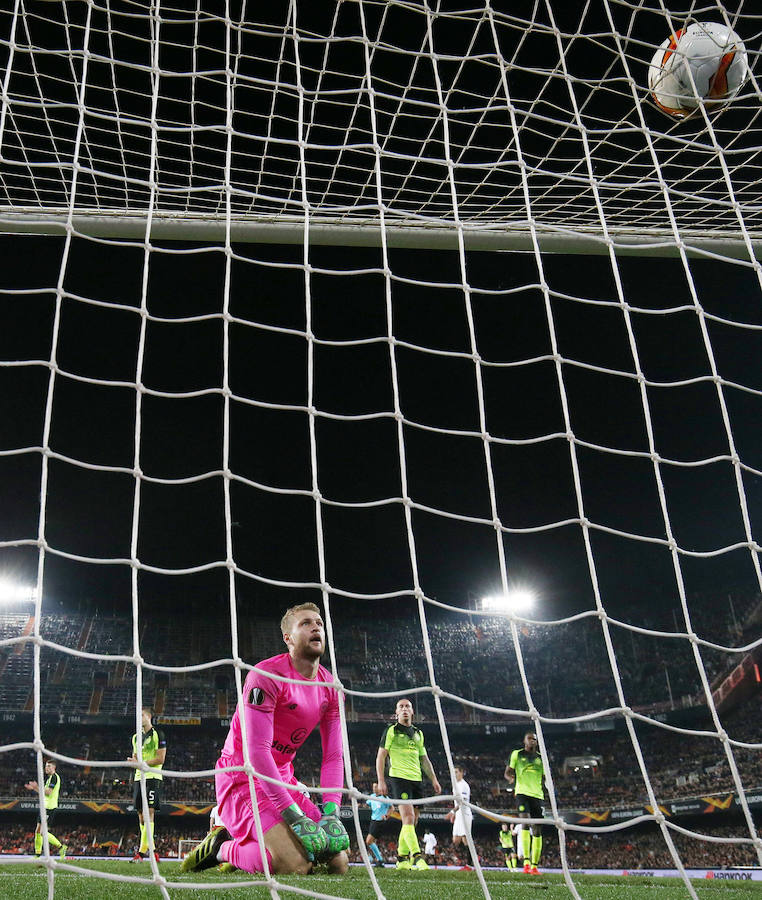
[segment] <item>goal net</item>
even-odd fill
[[[723,864],[762,865],[757,828],[759,675],[762,349],[759,20],[743,0],[687,9],[658,2],[537,2],[506,12],[505,4],[372,0],[307,3],[18,0],[0,13],[0,131],[1,475],[5,512],[0,554],[6,617],[0,638],[1,706],[20,725],[0,738],[0,767],[23,751],[40,786],[48,755],[68,769],[128,780],[124,757],[147,704],[179,728],[168,743],[164,788],[183,801],[212,777],[211,748],[178,727],[232,714],[249,667],[282,649],[276,625],[295,602],[318,601],[327,624],[329,664],[344,695],[345,799],[354,851],[378,893],[360,827],[359,808],[371,788],[376,735],[400,696],[412,697],[449,809],[457,792],[454,766],[470,768],[475,821],[516,819],[503,768],[526,730],[537,734],[547,782],[544,860],[578,897],[574,847],[586,839],[610,840],[617,869],[662,858],[695,897],[689,870]],[[751,73],[733,101],[677,121],[655,107],[648,94],[648,64],[665,37],[696,20],[727,24],[746,42]],[[58,716],[131,724],[121,738],[84,750],[54,730]],[[476,852],[497,836],[468,834],[467,842],[482,892],[491,890]],[[50,885],[65,864],[52,855],[42,826]],[[142,877],[166,890],[153,858]],[[584,782],[585,759],[606,779]],[[626,856],[625,840],[649,853]]]

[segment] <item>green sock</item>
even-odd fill
[[[147,836],[147,831],[145,823],[141,823],[139,827],[140,833],[140,838],[139,853],[146,853],[148,849]]]
[[[539,862],[541,854],[543,840],[542,835],[538,835],[532,837],[531,852],[531,862],[533,866],[536,866]]]
[[[59,849],[62,843],[50,832],[48,832],[48,837],[50,845]]]
[[[40,854],[42,850],[43,842],[41,833],[36,832],[34,836],[34,850],[35,854]]]
[[[409,852],[409,848],[407,847],[406,836],[404,826],[402,826],[400,832],[398,840],[398,856],[401,857],[407,856]]]
[[[413,854],[421,852],[414,825],[410,824],[411,825],[403,825],[400,834],[406,845],[409,853]]]
[[[530,862],[531,833],[529,828],[522,828],[521,834],[524,862],[526,863]]]

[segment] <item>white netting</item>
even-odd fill
[[[443,791],[452,798],[454,762],[473,752],[454,723],[531,725],[540,736],[564,876],[574,897],[565,839],[585,830],[557,801],[552,735],[561,722],[584,729],[614,719],[622,729],[647,811],[596,832],[652,823],[692,897],[680,840],[703,837],[665,815],[655,745],[673,734],[703,746],[725,770],[739,815],[733,834],[703,839],[762,851],[746,792],[761,786],[744,753],[760,746],[737,719],[727,732],[722,676],[738,662],[751,690],[760,647],[751,612],[762,582],[758,559],[760,290],[758,20],[744,2],[669,12],[659,3],[534,4],[531,17],[480,5],[374,2],[251,5],[28,2],[0,14],[3,95],[0,122],[0,221],[5,229],[3,395],[10,427],[0,449],[11,514],[0,544],[10,571],[36,569],[35,615],[25,633],[2,633],[3,668],[32,680],[31,697],[5,689],[5,707],[33,712],[33,739],[6,741],[2,751],[34,750],[40,781],[49,709],[87,713],[75,690],[58,692],[70,666],[101,690],[83,705],[111,703],[140,720],[140,705],[160,698],[169,719],[189,693],[215,694],[221,718],[251,664],[279,649],[266,624],[297,600],[319,599],[326,614],[331,666],[347,692],[346,767],[350,787],[367,790],[353,724],[388,714],[396,696],[411,691],[441,752]],[[644,70],[669,30],[697,18],[729,23],[746,42],[753,76],[727,110],[676,125],[648,104]],[[536,582],[547,606],[540,618],[478,614],[468,592],[507,592],[524,580]],[[54,604],[68,594],[93,596],[114,615],[109,636],[67,635]],[[211,770],[173,765],[170,747],[166,780],[191,783]],[[475,794],[474,806],[505,814],[504,797],[488,804]],[[118,757],[90,758],[87,765],[111,771]],[[592,256],[550,256],[546,250],[588,250]],[[57,751],[61,762],[82,766],[82,757]],[[474,252],[513,245],[529,253]],[[162,603],[175,612],[169,629],[161,619]],[[574,682],[579,658],[592,677]],[[675,706],[700,712],[681,720]],[[19,662],[31,641],[28,671]]]
[[[302,222],[306,202],[312,224],[378,226],[379,203],[390,224],[437,228],[459,222],[476,236],[483,230],[506,233],[533,223],[543,231],[601,235],[600,204],[610,232],[622,235],[661,232],[672,242],[665,192],[679,227],[691,236],[735,238],[758,230],[759,93],[753,77],[733,104],[710,126],[702,115],[689,128],[641,108],[647,93],[644,70],[656,45],[695,12],[664,9],[660,4],[596,3],[579,10],[536,3],[530,20],[484,5],[465,10],[454,4],[344,2],[312,8],[274,4],[267,22],[239,2],[209,10],[178,4],[19,4],[4,14],[5,92],[2,116],[4,210],[13,218],[20,211],[85,213],[179,218],[178,228],[232,218],[235,224]],[[753,69],[757,28],[740,2],[736,8],[702,7],[701,17],[726,21],[746,32]]]

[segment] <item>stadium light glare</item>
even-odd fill
[[[536,601],[536,593],[530,589],[524,588],[516,588],[508,591],[506,594],[494,595],[490,595],[483,598],[481,602],[482,609],[487,610],[510,612],[518,612],[525,611],[532,608]]]
[[[0,605],[10,605],[18,603],[34,603],[36,592],[35,587],[27,584],[18,583],[6,578],[0,578]]]

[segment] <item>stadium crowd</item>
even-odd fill
[[[669,854],[662,835],[654,826],[648,825],[638,829],[627,829],[610,835],[568,830],[566,837],[566,861],[569,868],[633,869],[674,868],[674,861]],[[684,866],[692,868],[713,868],[757,865],[758,861],[750,843],[742,844],[716,843],[671,832]],[[482,865],[501,868],[505,865],[503,852],[498,842],[496,828],[493,833],[482,830],[473,837]],[[465,860],[464,852],[454,847],[448,833],[440,834],[432,862],[436,865],[461,866]],[[562,868],[556,830],[547,826],[544,830],[543,863],[544,868]],[[715,826],[710,832],[700,829],[695,831],[721,838],[749,837],[741,824]],[[379,844],[387,860],[393,860],[395,851],[394,841],[380,839]],[[354,847],[351,861],[361,862],[361,854]]]
[[[602,623],[597,615],[558,624],[520,624],[514,631],[507,619],[467,613],[446,613],[433,608],[427,617],[430,645],[438,686],[456,697],[501,709],[527,709],[528,704],[519,672],[518,655],[522,660],[535,704],[545,716],[566,717],[619,705]],[[101,661],[74,656],[45,645],[41,650],[41,702],[44,709],[81,713],[128,715],[134,712],[136,688],[133,664],[108,660],[109,656],[133,654],[132,621],[126,617],[83,614],[45,614],[40,625],[42,638],[68,648],[104,655]],[[637,626],[684,637],[655,637],[610,622],[608,629],[627,704],[634,709],[704,703],[701,680],[682,611],[651,605],[646,612],[633,610],[631,620]],[[348,700],[349,719],[373,719],[385,713],[387,701],[371,695],[425,685],[430,681],[417,618],[389,615],[374,621],[372,632],[350,620],[334,623],[340,679],[353,693]],[[206,717],[224,715],[236,705],[233,671],[222,669],[161,673],[143,669],[143,692],[159,697],[170,714]],[[140,653],[148,663],[163,666],[187,666],[216,660],[227,639],[218,622],[211,629],[202,620],[152,615],[149,627],[142,628]],[[760,634],[753,614],[760,597],[746,593],[719,604],[715,596],[691,596],[691,627],[704,639],[727,647],[742,646]],[[0,645],[0,711],[29,709],[33,679],[33,645],[28,642]],[[281,651],[277,622],[254,617],[240,623],[238,638],[241,657],[252,662]],[[701,647],[701,661],[710,681],[716,681],[739,663],[742,654]],[[31,631],[29,616],[0,614],[0,640],[24,637]],[[455,702],[447,712],[453,721],[488,720],[489,714]],[[430,696],[421,695],[418,706],[418,721],[433,717],[434,707]]]
[[[562,809],[593,809],[647,804],[650,798],[627,730],[613,730],[581,734],[553,734],[545,737],[557,804]],[[737,790],[721,739],[676,732],[654,726],[638,725],[636,732],[651,784],[659,801]],[[78,766],[62,764],[58,769],[64,781],[63,796],[85,799],[130,799],[132,790],[129,766],[89,766],[88,761],[125,761],[131,736],[108,729],[48,726],[44,734],[45,744],[57,753],[82,761]],[[511,748],[519,742],[516,734],[475,737],[468,728],[448,734],[453,757],[466,768],[475,803],[486,808],[505,807],[507,783],[501,777]],[[178,727],[170,730],[166,770],[185,773],[213,769],[225,732]],[[11,750],[0,753],[0,798],[26,796],[23,786],[36,766],[36,757],[31,750]],[[377,731],[368,725],[349,726],[350,751],[356,784],[369,786],[370,770],[384,720],[379,720]],[[211,777],[165,775],[164,799],[182,802],[212,802],[214,794]],[[733,741],[752,744],[759,740],[757,727],[762,711],[759,695],[722,723]],[[745,791],[762,788],[762,756],[757,748],[733,747],[733,758]],[[317,784],[321,751],[317,735],[313,735],[300,751],[297,774],[306,784]],[[429,755],[438,772],[447,772],[447,765],[435,724],[424,725]],[[589,768],[567,766],[567,759],[583,757],[596,762]],[[701,728],[711,729],[708,720]]]

